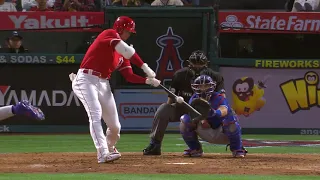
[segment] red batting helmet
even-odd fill
[[[133,33],[136,33],[135,28],[135,22],[130,18],[126,16],[121,16],[119,17],[118,17],[114,23],[113,28],[115,30],[120,34],[122,34],[123,30],[126,30]]]

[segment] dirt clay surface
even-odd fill
[[[19,154],[16,153],[12,154],[0,154],[1,165],[0,172],[24,172],[28,173],[32,172],[65,173],[92,173],[96,172],[105,173],[166,173],[193,174],[266,174],[289,175],[320,175],[320,155],[305,154],[301,155],[297,154],[284,155],[280,154],[248,154],[245,158],[239,159],[232,158],[230,154],[206,154],[201,158],[188,158],[182,157],[180,153],[166,153],[160,156],[142,156],[142,153],[123,153],[121,159],[112,163],[106,164],[97,164],[96,153],[25,153]]]

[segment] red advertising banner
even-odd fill
[[[79,27],[92,27],[92,25],[98,25],[104,23],[104,12],[0,12],[0,30],[13,30],[32,29],[36,30],[41,29],[55,29],[49,31],[101,31],[101,28],[76,28]],[[71,29],[65,29],[69,27]]]
[[[219,12],[219,16],[220,32],[223,33],[302,33],[320,33],[320,13],[305,12],[301,13],[275,12]]]

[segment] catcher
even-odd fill
[[[189,99],[189,104],[201,113],[202,117],[199,117],[194,113],[185,114],[181,116],[180,131],[185,142],[190,149],[184,150],[184,156],[193,157],[199,157],[203,155],[202,147],[198,139],[198,137],[213,144],[229,144],[233,157],[245,157],[247,150],[242,146],[241,132],[241,128],[237,120],[237,116],[232,113],[232,110],[226,98],[222,95],[216,92],[215,93],[216,83],[210,76],[202,75],[195,79],[193,84],[191,86],[194,92],[193,96]]]

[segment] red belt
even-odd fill
[[[83,69],[82,71],[83,73],[93,75],[99,77],[99,78],[108,79],[107,77],[102,76],[102,73],[95,71],[87,69]]]

